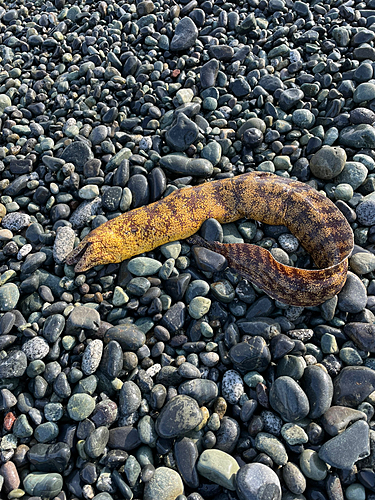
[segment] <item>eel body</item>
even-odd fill
[[[70,265],[76,264],[75,272],[83,272],[94,266],[111,263],[117,263],[134,256],[151,250],[165,243],[190,237],[198,231],[203,222],[209,218],[215,218],[221,223],[228,223],[245,217],[272,225],[285,225],[309,253],[318,269],[308,270],[291,267],[277,262],[268,250],[252,244],[227,244],[207,242],[196,235],[190,242],[205,246],[225,256],[230,266],[273,298],[290,305],[311,306],[319,304],[332,297],[341,290],[345,282],[348,268],[348,259],[353,247],[353,234],[350,226],[341,212],[330,200],[306,184],[267,173],[253,172],[235,177],[209,182],[193,187],[181,189],[154,203],[127,212],[105,223],[89,233],[65,260]]]

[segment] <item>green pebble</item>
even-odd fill
[[[25,490],[29,495],[34,496],[39,496],[44,498],[49,499],[56,497],[61,491],[63,486],[63,479],[61,475],[57,473],[51,473],[35,472],[27,475],[24,479],[23,483]]]
[[[44,372],[45,368],[45,363],[41,360],[35,360],[31,361],[27,368],[26,372],[28,377],[33,378],[34,378],[38,375]]]
[[[353,348],[347,347],[340,349],[340,353],[339,356],[342,361],[346,364],[350,366],[358,366],[363,364],[363,361],[357,350]]]
[[[246,373],[244,377],[244,381],[249,387],[254,388],[255,388],[258,383],[265,383],[265,381],[263,377],[259,372],[255,371],[251,371],[247,373]]]
[[[282,436],[287,443],[292,446],[294,445],[308,443],[308,437],[306,433],[299,425],[292,423],[287,423],[281,428],[281,432]]]
[[[235,296],[235,291],[231,283],[227,280],[222,280],[211,284],[210,288],[212,293],[215,298],[224,303],[228,303],[232,302]]]
[[[366,500],[366,493],[365,488],[362,484],[358,483],[353,483],[346,488],[345,493],[346,500]]]
[[[325,333],[321,338],[321,349],[323,353],[328,354],[338,354],[339,350],[335,336],[331,334]]]
[[[188,309],[190,316],[195,319],[199,319],[209,312],[207,311],[209,311],[211,304],[211,300],[205,297],[199,296],[193,298],[190,303]]]
[[[142,468],[147,465],[149,464],[154,465],[154,460],[153,453],[151,447],[146,445],[141,445],[135,452],[136,458]]]
[[[44,410],[45,419],[52,422],[60,420],[63,416],[64,412],[62,403],[52,403],[50,402],[45,405]]]
[[[48,443],[57,437],[59,433],[59,427],[53,422],[47,422],[37,426],[34,432],[34,436],[36,440],[40,443]]]
[[[349,184],[343,183],[337,185],[334,191],[334,196],[336,200],[349,201],[353,197],[354,193],[352,186]]]
[[[129,301],[129,298],[125,291],[121,287],[117,286],[114,289],[112,300],[112,304],[116,307],[119,307],[125,304]]]
[[[212,141],[203,147],[203,148],[200,154],[202,158],[209,160],[215,167],[219,162],[221,158],[222,154],[222,148],[220,144],[216,141]]]
[[[8,494],[8,498],[9,500],[21,498],[25,495],[25,491],[19,488],[13,490]]]
[[[229,454],[220,450],[212,449],[206,449],[200,456],[197,465],[197,469],[200,475],[213,482],[229,490],[234,491],[235,489],[235,478],[237,473],[240,468],[236,460]]]
[[[206,97],[203,101],[202,105],[203,109],[210,110],[208,111],[213,111],[217,108],[218,102],[217,104],[217,100],[212,97]]]
[[[176,259],[179,257],[181,250],[181,244],[179,241],[176,241],[172,242],[166,243],[160,246],[160,250],[163,255],[167,259],[171,258]]]
[[[33,435],[33,430],[25,414],[21,414],[16,420],[13,426],[13,432],[16,437],[21,438],[25,438],[29,437]]]
[[[77,340],[76,338],[69,335],[67,335],[62,338],[62,344],[63,348],[67,351],[70,351],[76,344]]]
[[[0,287],[0,311],[5,312],[10,311],[16,307],[20,296],[19,288],[13,283],[6,283]]]
[[[93,398],[87,394],[83,393],[78,393],[71,396],[68,402],[67,406],[67,410],[70,417],[74,420],[79,422],[83,420],[91,415],[95,408],[95,402]]]
[[[147,276],[155,274],[158,272],[162,265],[158,260],[145,257],[135,257],[128,262],[128,271],[133,274],[137,276]]]
[[[305,449],[300,456],[299,464],[302,471],[305,476],[316,481],[322,481],[326,478],[328,470],[326,463],[322,461],[319,457],[317,452],[313,450],[309,449]]]

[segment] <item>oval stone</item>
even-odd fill
[[[315,419],[324,414],[330,407],[333,395],[333,384],[331,379],[326,370],[322,366],[316,365],[307,366],[301,381],[301,385],[309,401],[310,407],[309,418]]]
[[[198,462],[197,467],[199,474],[213,482],[227,489],[234,491],[235,489],[235,481],[236,475],[240,467],[235,459],[229,454],[217,449],[207,449],[201,454]]]
[[[32,496],[42,497],[48,499],[54,498],[61,492],[63,485],[63,479],[61,475],[57,473],[50,473],[36,472],[27,475],[24,480],[23,483],[24,488],[27,493]]]
[[[242,466],[237,474],[236,481],[236,490],[240,500],[281,500],[281,487],[279,479],[274,471],[270,468],[263,464],[257,463],[250,463]]]
[[[296,422],[306,417],[310,410],[309,402],[307,396],[298,384],[290,377],[284,376],[276,379],[274,383],[272,384],[269,395],[269,401],[273,409],[278,412],[285,421],[290,422]]]
[[[170,438],[182,436],[192,430],[200,424],[203,419],[203,416],[197,403],[193,398],[183,395],[179,395],[169,400],[160,413],[156,421],[156,431],[160,437]]]
[[[183,483],[179,474],[172,469],[165,467],[160,467],[155,470],[153,478],[145,485],[143,500],[175,500],[178,496],[183,494],[184,490]]]
[[[108,342],[113,340],[118,342],[124,351],[128,350],[131,351],[136,351],[143,346],[146,340],[146,336],[137,326],[128,324],[123,324],[110,328],[106,331],[104,339]]]

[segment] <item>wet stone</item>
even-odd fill
[[[197,403],[192,397],[184,395],[180,395],[167,402],[160,413],[156,421],[156,431],[158,435],[164,438],[170,438],[180,436],[182,436],[192,430],[198,425],[199,425],[203,418]]]
[[[269,393],[269,400],[273,409],[278,412],[285,421],[290,422],[296,422],[306,417],[310,410],[308,398],[301,388],[291,377],[283,376],[275,380]]]
[[[262,372],[267,368],[271,358],[270,352],[264,339],[259,336],[255,336],[246,342],[242,342],[232,347],[229,352],[230,359],[236,368],[241,372],[254,371]]]
[[[94,411],[95,407],[95,402],[93,398],[87,394],[82,393],[80,394],[75,394],[72,396],[70,398],[67,405],[67,410],[69,414],[70,418],[76,421],[81,421],[90,416],[93,411]]]
[[[174,449],[174,453],[176,460],[177,466],[180,473],[184,482],[191,488],[197,488],[199,485],[199,480],[197,470],[197,461],[199,457],[198,449],[196,443],[191,439],[185,437],[175,442]]]
[[[146,340],[145,334],[137,327],[135,325],[123,324],[111,328],[106,331],[105,336],[105,341],[111,341],[113,340],[118,342],[124,351],[136,351],[143,346]]]
[[[24,488],[27,493],[32,496],[37,496],[44,497],[48,499],[54,498],[61,492],[63,485],[63,479],[61,475],[57,473],[52,473],[34,472],[36,473],[31,473],[26,476],[23,482]]]
[[[170,50],[175,51],[181,51],[186,50],[193,46],[198,36],[198,30],[196,26],[192,20],[188,17],[183,17],[177,24],[175,29],[175,33],[171,41],[170,46]]]
[[[331,379],[326,370],[322,366],[316,365],[306,367],[301,383],[301,385],[309,401],[310,409],[308,416],[313,419],[320,417],[328,410],[331,404],[333,395],[333,384]]]
[[[240,435],[240,427],[236,420],[230,417],[225,417],[221,420],[221,424],[216,436],[217,438],[215,448],[227,453],[230,454],[234,451]]]

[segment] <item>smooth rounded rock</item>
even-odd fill
[[[184,395],[180,395],[173,398],[169,401],[165,405],[157,418],[155,428],[158,435],[164,438],[169,438],[182,436],[192,430],[200,424],[203,418],[202,414],[196,401],[191,397]]]
[[[287,376],[283,376],[276,379],[272,385],[269,394],[269,400],[273,409],[278,412],[285,421],[290,422],[296,422],[306,417],[310,411],[310,407],[308,399],[306,395],[299,385],[292,378]]]
[[[155,470],[153,478],[145,485],[144,494],[144,500],[155,500],[156,498],[159,500],[175,500],[178,496],[183,494],[184,490],[183,483],[179,474],[172,469],[164,467],[160,467]]]
[[[63,486],[63,479],[61,475],[57,473],[51,473],[35,472],[27,475],[23,481],[23,485],[25,490],[28,494],[32,496],[43,497],[49,499],[56,497],[61,491]]]
[[[280,482],[277,476],[273,470],[265,465],[258,463],[250,463],[242,466],[237,474],[236,481],[236,491],[240,500],[281,500],[281,495],[282,495]]]
[[[236,475],[240,467],[235,459],[229,454],[217,449],[211,449],[207,450],[204,450],[200,456],[197,464],[197,468],[200,475],[213,482],[227,489],[234,491],[235,489],[235,481]]]
[[[317,365],[313,365],[306,367],[301,382],[301,386],[308,398],[310,407],[310,411],[308,415],[309,418],[314,419],[318,418],[328,410],[331,404],[333,395],[333,385],[332,380],[323,366]]]

